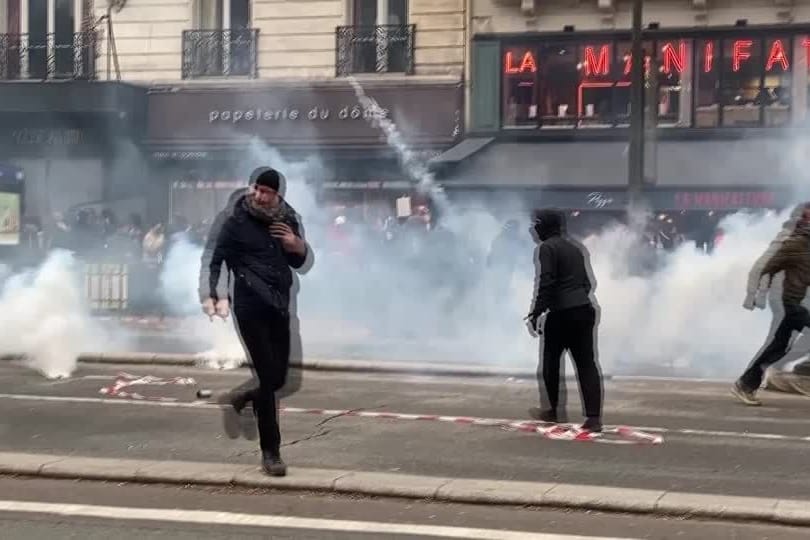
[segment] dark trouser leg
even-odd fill
[[[804,307],[786,306],[784,317],[777,329],[772,340],[739,379],[747,390],[754,391],[758,390],[762,383],[764,375],[766,369],[780,360],[787,354],[793,332],[800,331],[806,327],[810,327],[810,314]]]
[[[580,308],[575,308],[568,310],[567,325],[569,342],[566,344],[571,353],[576,369],[585,416],[591,418],[600,418],[602,412],[603,390],[602,377],[595,359],[595,309],[590,306]]]
[[[289,362],[289,321],[282,316],[258,320],[245,320],[240,317],[240,332],[259,382],[258,389],[250,392],[257,417],[261,450],[278,455],[281,441],[276,398],[275,394],[285,383]]]
[[[557,313],[548,313],[543,334],[544,340],[541,364],[538,375],[542,375],[542,381],[538,380],[541,408],[545,410],[557,411],[560,395],[560,373],[562,357],[564,350],[564,329],[561,325]]]

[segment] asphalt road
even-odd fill
[[[462,533],[461,528],[483,529],[501,534],[505,531],[547,534],[546,540],[563,540],[572,537],[651,539],[774,540],[798,540],[806,538],[807,529],[755,524],[737,524],[675,519],[664,519],[593,512],[558,511],[435,503],[409,500],[340,497],[303,493],[296,494],[255,490],[199,488],[0,478],[1,505],[13,496],[14,505],[27,510],[15,512],[0,511],[2,538],[10,540],[51,540],[55,538],[145,540],[170,538],[174,540],[273,539],[315,539],[348,540],[441,538],[444,531]],[[294,526],[250,526],[250,517],[272,519],[276,516],[292,519]],[[77,515],[64,505],[81,505],[108,517],[98,518]],[[412,534],[389,534],[384,529],[395,525],[423,527]],[[370,532],[340,532],[347,522],[356,522]],[[131,513],[148,508],[150,517],[144,520],[127,519]],[[161,516],[168,513],[175,521],[161,521]],[[307,529],[309,519],[319,520]],[[43,505],[54,505],[36,513]],[[520,536],[526,540],[541,536]],[[217,512],[216,516],[200,512]]]
[[[810,400],[799,396],[764,393],[765,407],[749,409],[731,400],[726,383],[679,381],[618,381],[606,382],[606,423],[664,429],[664,443],[658,446],[600,444],[547,440],[538,435],[509,431],[496,427],[459,425],[426,421],[392,420],[290,413],[282,415],[285,458],[292,467],[314,467],[456,477],[555,482],[781,498],[808,498],[803,465],[810,447]],[[215,408],[166,406],[103,399],[98,390],[119,370],[165,377],[181,375],[196,377],[200,387],[223,391],[241,382],[247,374],[153,367],[82,367],[71,380],[49,381],[22,367],[6,363],[0,366],[0,451],[70,454],[89,456],[256,464],[258,454],[256,442],[227,440],[222,431],[220,413]],[[301,390],[283,403],[289,407],[373,410],[391,412],[525,419],[525,409],[536,401],[535,385],[529,382],[408,376],[306,372]],[[156,386],[137,390],[150,396],[173,396],[189,403],[195,400],[196,387]],[[572,387],[568,405],[572,421],[578,417],[578,392]]]

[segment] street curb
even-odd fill
[[[567,508],[679,517],[705,518],[728,521],[757,521],[799,526],[810,526],[810,500],[783,500],[569,484],[561,484],[475,479],[460,479],[398,474],[302,468],[291,468],[287,477],[275,478],[264,475],[257,466],[196,462],[119,459],[0,452],[0,475],[18,475],[50,478],[190,485],[210,485],[250,487],[433,500],[443,502]]]
[[[434,364],[355,360],[310,358],[302,361],[292,360],[291,365],[305,370],[342,372],[412,374],[442,376],[487,377],[509,377],[519,379],[536,379],[536,370],[523,368],[493,367],[474,365]],[[85,364],[117,365],[121,364],[190,367],[199,366],[211,359],[192,354],[121,352],[119,353],[84,353],[79,356],[78,361]],[[0,359],[8,361],[25,359],[23,355],[3,355]]]

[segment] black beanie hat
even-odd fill
[[[267,187],[275,191],[279,191],[281,182],[280,175],[276,170],[268,167],[263,169],[260,173],[258,169],[251,176],[255,184]]]

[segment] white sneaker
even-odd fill
[[[755,392],[745,389],[741,383],[738,381],[732,386],[731,392],[738,400],[747,405],[752,406],[761,406],[762,402],[757,399],[755,395]]]

